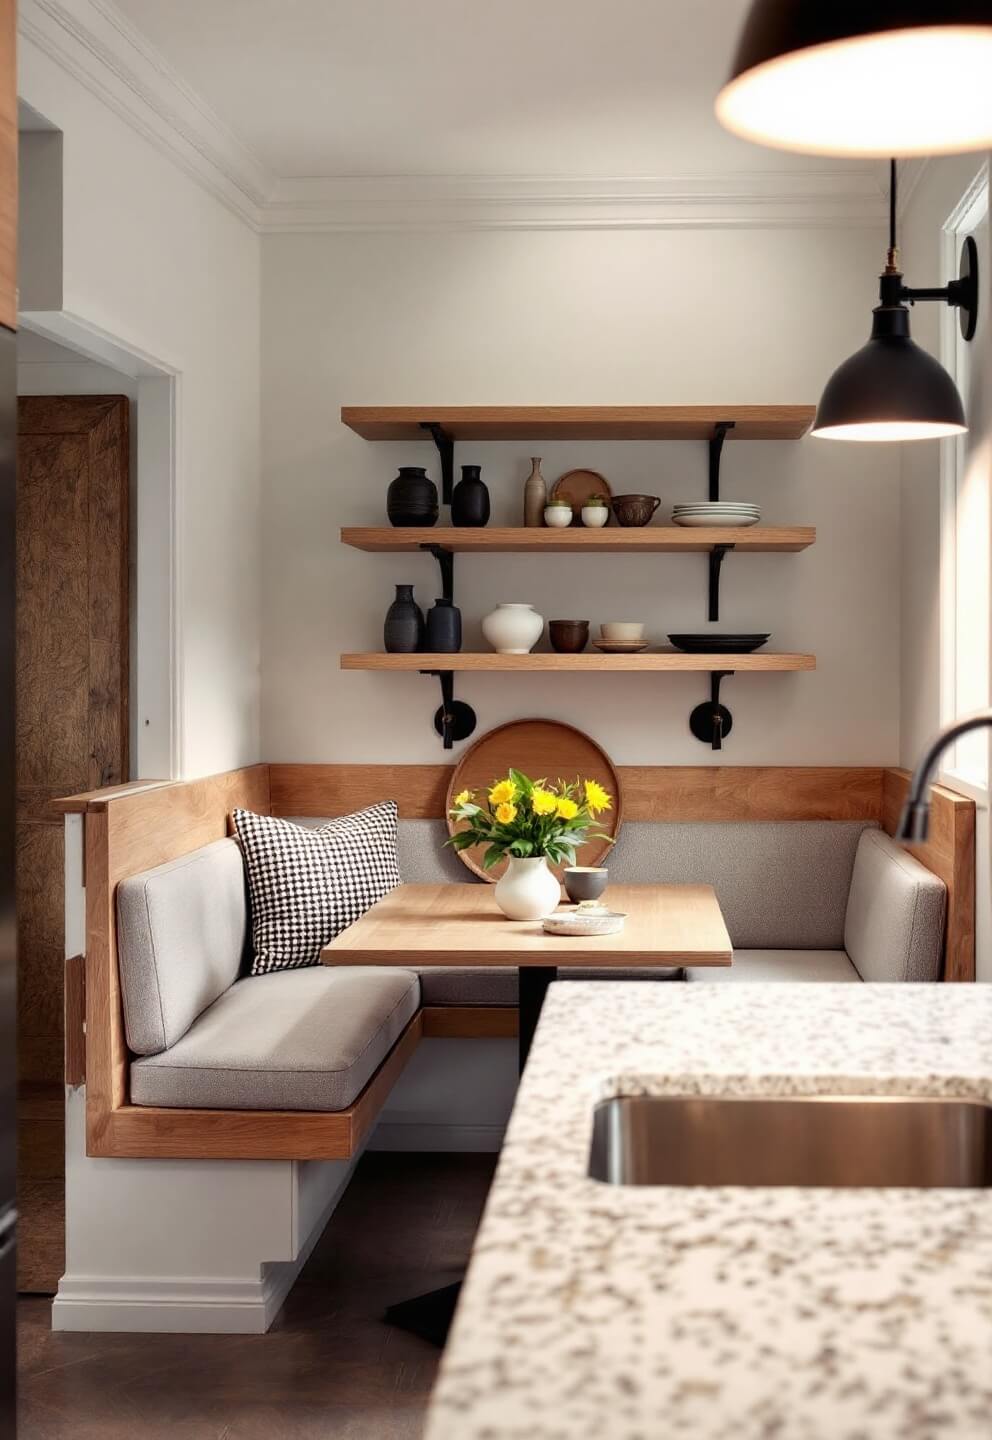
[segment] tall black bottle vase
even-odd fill
[[[414,586],[407,584],[397,584],[395,598],[386,613],[384,624],[384,648],[387,653],[414,653],[424,648],[425,632],[425,622],[423,614],[414,599]]]
[[[481,478],[481,465],[463,465],[461,479],[453,490],[451,506],[451,521],[454,526],[480,528],[485,526],[489,521],[491,510],[489,490]]]

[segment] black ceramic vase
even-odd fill
[[[481,467],[477,465],[463,465],[462,470],[462,478],[454,488],[452,496],[451,513],[453,526],[476,527],[483,527],[488,523],[490,516],[490,498],[488,490],[480,475]]]
[[[388,488],[387,497],[387,514],[391,524],[398,527],[430,527],[436,524],[439,511],[437,488],[427,475],[423,467],[403,466]]]
[[[461,612],[449,601],[439,598],[427,613],[425,647],[426,651],[440,653],[457,653],[461,650],[462,634]]]
[[[384,625],[384,649],[390,653],[413,653],[423,648],[425,629],[424,615],[413,599],[413,585],[397,585],[395,598],[386,613]]]

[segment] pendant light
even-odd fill
[[[912,289],[904,285],[896,245],[896,160],[890,165],[890,239],[887,262],[880,278],[880,304],[873,312],[872,334],[866,345],[847,360],[832,375],[823,392],[811,432],[817,437],[853,441],[903,441],[938,438],[967,431],[963,403],[954,381],[941,364],[911,339],[907,302],[938,300],[959,308],[961,331],[967,341],[973,337],[977,320],[978,292],[978,259],[974,238],[966,238],[961,259],[960,278],[941,288]]]
[[[740,137],[774,147],[816,154],[871,156],[940,154],[992,147],[992,14],[985,0],[754,0],[740,38],[730,78],[716,99],[716,113],[722,124]]]

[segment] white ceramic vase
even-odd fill
[[[517,603],[501,604],[482,620],[483,636],[498,654],[528,654],[543,634],[544,620],[530,605]]]
[[[536,858],[509,858],[507,870],[497,883],[494,892],[497,904],[509,920],[538,920],[552,914],[560,904],[561,892],[558,880],[548,868],[545,857]]]

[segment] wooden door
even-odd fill
[[[16,893],[18,928],[18,1068],[22,1101],[20,1188],[20,1288],[48,1291],[63,1273],[61,1244],[64,919],[63,821],[48,808],[51,798],[128,780],[128,400],[122,396],[89,397],[26,397],[18,400],[16,735]]]

